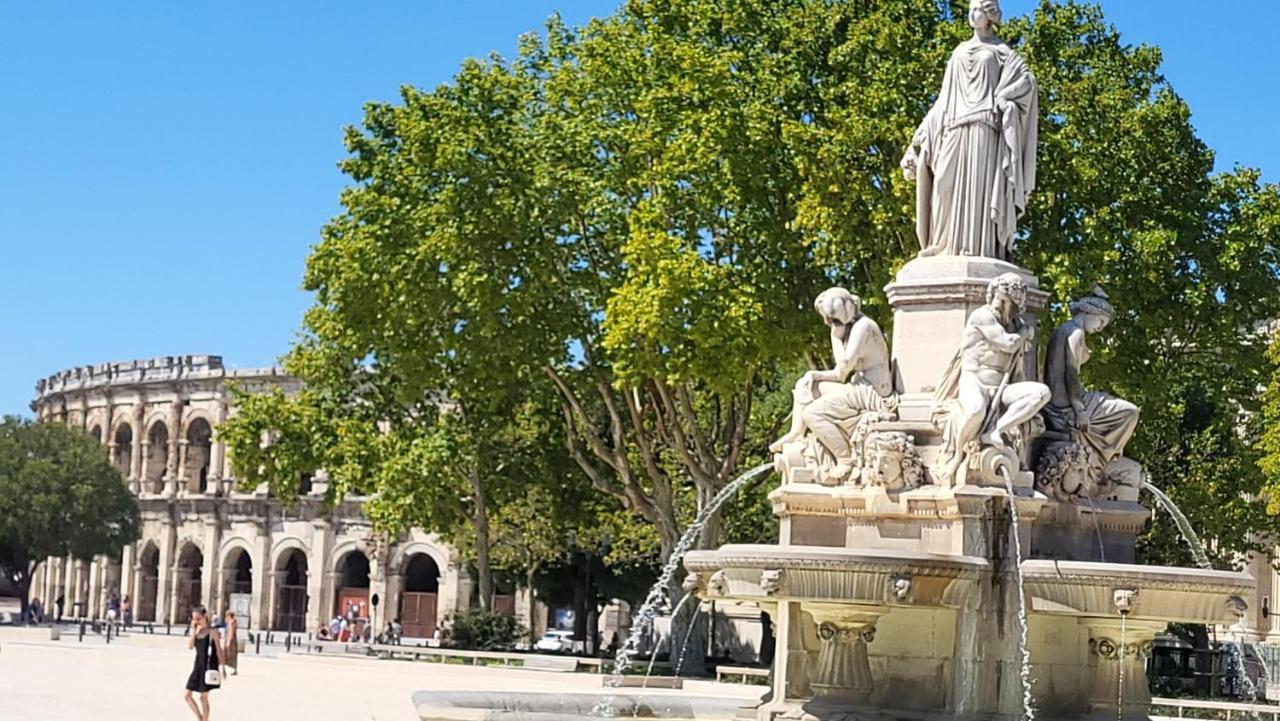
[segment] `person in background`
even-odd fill
[[[28,623],[35,625],[41,623],[43,619],[41,602],[39,598],[33,598],[28,605]]]
[[[114,589],[110,594],[108,599],[106,617],[109,626],[115,626],[120,617],[120,610],[121,600]]]
[[[222,656],[222,666],[229,674],[238,675],[238,621],[233,610],[229,609],[224,614],[225,621],[224,642]]]
[[[196,716],[197,721],[209,721],[210,711],[208,692],[219,687],[218,683],[210,684],[210,672],[218,673],[219,669],[219,650],[221,642],[218,630],[211,625],[204,606],[197,606],[190,611],[192,621],[188,636],[188,648],[195,650],[194,666],[186,684],[184,699],[188,706]],[[198,706],[192,693],[200,693],[200,702]]]
[[[132,626],[132,608],[130,598],[127,594],[123,599],[121,606],[122,621],[125,627],[127,628]]]
[[[64,610],[65,596],[60,593],[56,598],[55,602],[56,612],[56,621],[60,623],[62,621]]]

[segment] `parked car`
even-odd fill
[[[572,632],[560,630],[548,630],[534,645],[535,650],[544,652],[559,653],[567,653],[573,650]]]

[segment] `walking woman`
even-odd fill
[[[208,692],[219,687],[221,682],[218,653],[221,643],[219,633],[210,623],[206,610],[203,606],[197,606],[191,610],[192,625],[189,638],[188,647],[196,650],[193,669],[187,681],[184,699],[195,715],[198,721],[209,721],[210,711]],[[192,692],[200,694],[200,702],[198,706]]]
[[[221,665],[225,673],[232,674],[238,674],[238,622],[233,610],[228,609],[225,613],[224,633],[226,638],[222,647]]]

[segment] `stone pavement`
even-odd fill
[[[418,690],[589,692],[600,688],[600,676],[373,659],[294,655],[276,657],[241,654],[241,675],[228,678],[223,688],[210,694],[213,721],[417,721],[410,697]],[[0,719],[7,721],[186,721],[194,718],[180,698],[193,659],[182,638],[129,636],[108,646],[99,640],[49,642],[26,630],[0,627]],[[689,694],[731,696],[745,699],[763,692],[761,687],[695,682],[687,684]]]

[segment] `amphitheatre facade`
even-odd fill
[[[254,393],[276,388],[292,393],[300,384],[278,368],[228,369],[218,356],[190,355],[85,366],[62,371],[38,382],[32,408],[39,421],[69,424],[100,440],[139,501],[141,537],[117,558],[47,558],[33,579],[32,590],[53,612],[53,600],[64,598],[64,617],[104,618],[111,594],[129,598],[134,622],[183,625],[192,606],[199,604],[213,610],[238,609],[243,627],[308,632],[352,608],[379,632],[389,620],[400,616],[407,636],[425,637],[471,598],[472,583],[455,550],[432,534],[416,529],[395,539],[376,533],[362,511],[363,497],[350,497],[326,509],[326,477],[299,478],[299,501],[287,507],[262,488],[246,491],[236,487],[226,447],[216,438],[217,425],[234,413],[232,385]],[[516,606],[507,599],[498,599],[498,606]]]

